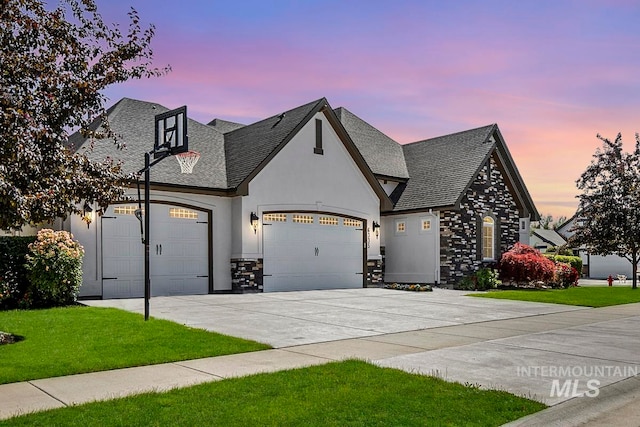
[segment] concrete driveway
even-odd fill
[[[640,303],[596,309],[560,305],[467,297],[467,292],[437,289],[433,292],[419,293],[382,289],[357,289],[256,294],[156,297],[151,299],[151,315],[187,325],[270,344],[280,352],[279,359],[294,358],[304,365],[351,358],[365,359],[382,366],[439,376],[447,380],[499,389],[539,400],[554,407],[548,411],[550,419],[564,419],[565,405],[571,405],[578,424],[597,413],[601,407],[611,408],[637,398],[640,389],[637,375],[640,370],[640,342],[636,327],[640,319]],[[143,314],[143,299],[86,301],[87,305],[116,307]],[[588,397],[585,393],[595,394],[596,387],[598,396]],[[198,365],[200,371],[206,371],[206,367]]]
[[[228,294],[158,297],[150,299],[150,315],[190,326],[262,342],[278,348],[355,338],[369,337],[387,334],[547,314],[585,310],[579,307],[466,297],[467,292],[442,289],[421,293],[375,288],[361,289],[304,291],[251,294]],[[86,305],[115,307],[139,313],[144,313],[143,299],[115,299],[98,301],[84,301]]]

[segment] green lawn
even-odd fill
[[[137,426],[141,425],[170,426],[216,425],[221,426],[369,426],[460,425],[497,426],[546,408],[543,404],[498,391],[486,391],[430,377],[415,375],[388,368],[380,368],[361,361],[348,361],[300,369],[225,380],[159,394],[151,393],[132,397],[65,408],[14,418],[0,423],[7,426],[20,425],[38,426],[63,425],[100,426]]]
[[[470,294],[470,296],[479,297],[529,301],[593,307],[601,307],[640,302],[640,290],[635,290],[629,287],[592,287],[576,287],[565,289],[549,290],[516,290],[492,291],[482,294]]]
[[[22,341],[13,344],[0,346],[0,384],[42,378],[191,359],[267,349],[267,345],[187,327],[171,322],[152,318],[146,323],[143,316],[115,309],[84,307],[76,307],[23,311],[0,311],[0,330],[24,337]]]

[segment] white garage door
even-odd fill
[[[279,291],[347,288],[361,288],[363,284],[363,234],[362,221],[322,214],[294,213],[272,213],[263,215],[264,292]]]
[[[152,296],[194,294],[207,294],[209,289],[208,238],[207,213],[170,205],[151,204],[150,257],[151,289]],[[128,298],[144,296],[144,246],[141,241],[140,224],[134,214],[137,205],[117,205],[109,208],[102,218],[103,298]]]

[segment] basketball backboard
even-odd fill
[[[155,132],[154,155],[155,158],[167,155],[174,155],[188,151],[187,120],[187,106],[182,107],[156,115],[155,118]]]

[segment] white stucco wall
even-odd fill
[[[395,190],[395,189],[399,183],[400,182],[389,180],[379,180],[379,182],[382,187],[388,196],[389,195]]]
[[[531,243],[531,238],[534,237],[530,235],[530,217],[522,217],[519,221],[519,242],[523,244],[528,245],[534,246],[534,243]]]
[[[231,278],[229,264],[231,253],[231,207],[232,199],[221,197],[183,193],[151,191],[151,200],[181,203],[212,210],[213,223],[212,228],[213,256],[213,276],[214,290],[231,290]],[[89,226],[77,215],[73,215],[66,220],[63,228],[71,232],[78,241],[83,245],[85,252],[83,263],[83,285],[80,291],[80,296],[100,296],[102,291],[101,219],[97,217]],[[137,202],[137,194],[135,190],[130,190],[126,193],[132,198],[132,204]],[[143,247],[141,242],[141,252]]]
[[[589,263],[589,277],[595,279],[605,279],[611,274],[615,279],[617,275],[626,275],[630,280],[632,276],[632,263],[625,258],[615,255],[609,255],[605,256],[597,255],[589,255],[587,259]]]
[[[414,283],[434,283],[439,282],[439,270],[440,266],[439,259],[439,236],[440,231],[438,211],[403,215],[385,216],[382,223],[385,251],[385,282]],[[431,219],[431,230],[422,232],[422,219]],[[398,221],[405,221],[405,233],[396,232],[396,225]]]
[[[380,222],[379,212],[380,202],[377,196],[348,152],[323,113],[317,113],[300,131],[256,176],[249,185],[249,194],[242,198],[240,216],[241,220],[242,244],[241,252],[233,252],[232,258],[262,258],[262,225],[255,234],[249,223],[250,212],[256,212],[261,219],[263,212],[283,210],[292,211],[309,211],[328,212],[356,217],[367,220],[369,231],[373,220]],[[321,119],[323,123],[323,155],[315,154],[315,119]],[[368,259],[380,258],[379,241],[372,232],[368,252]],[[234,215],[238,218],[238,213],[234,203]]]

